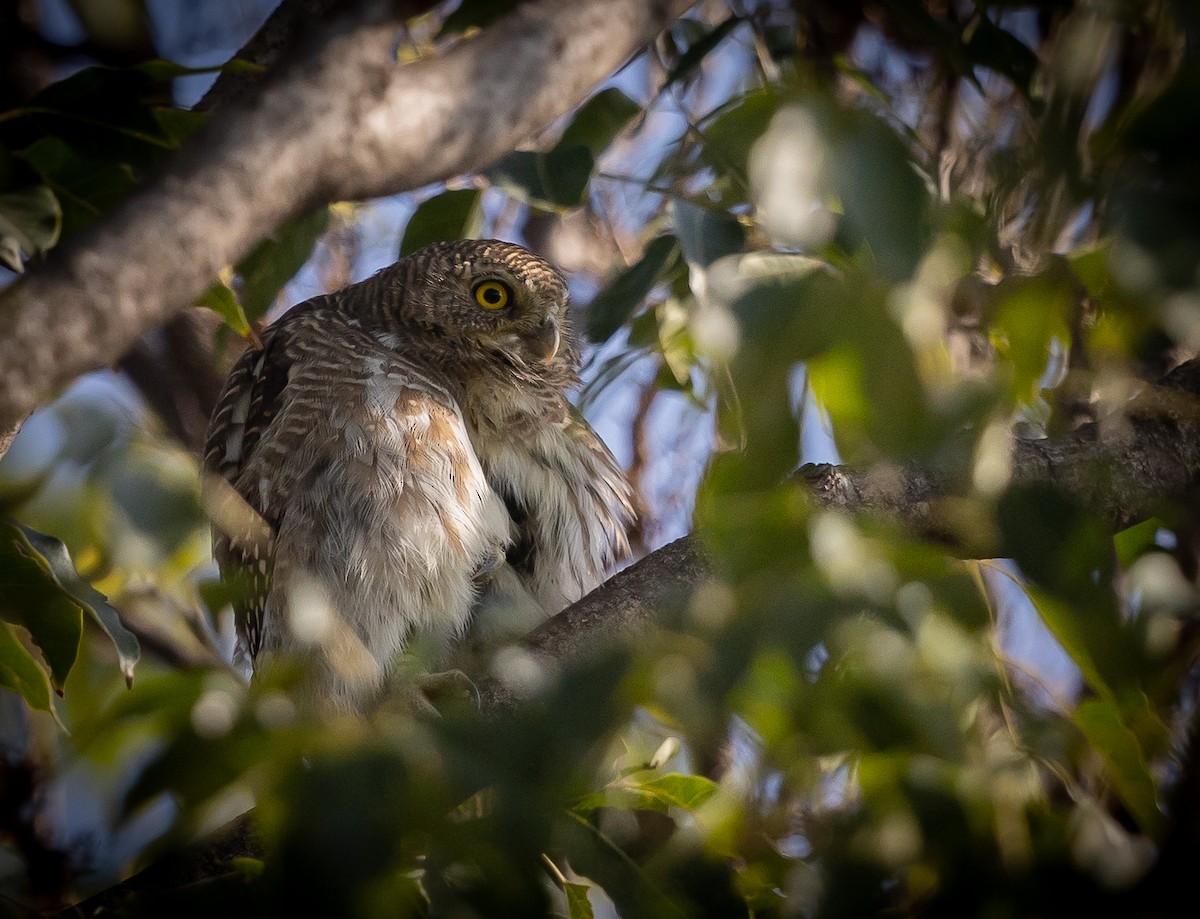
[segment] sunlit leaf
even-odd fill
[[[23,272],[23,255],[30,258],[40,255],[55,245],[61,228],[62,210],[53,192],[43,184],[0,194],[0,262],[15,272]]]
[[[1134,815],[1142,828],[1148,833],[1157,834],[1163,823],[1163,815],[1158,806],[1156,786],[1143,751],[1137,737],[1125,724],[1115,701],[1111,699],[1090,699],[1080,703],[1074,715],[1074,721],[1103,760],[1115,787],[1122,800]]]
[[[196,306],[207,308],[218,314],[236,333],[244,337],[250,334],[251,328],[247,317],[235,293],[224,283],[219,281],[214,284],[197,299]]]
[[[671,773],[666,775],[655,775],[643,781],[632,776],[610,785],[603,792],[588,796],[575,804],[574,810],[582,814],[605,806],[636,810],[647,810],[665,813],[672,808],[695,810],[712,798],[717,790],[716,784],[704,776]]]
[[[567,882],[562,886],[566,895],[569,919],[593,919],[593,911],[588,896],[588,885]]]
[[[0,621],[0,686],[13,691],[20,695],[31,708],[42,711],[52,711],[51,690],[48,674],[31,656],[8,623]]]

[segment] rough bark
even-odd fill
[[[398,26],[421,3],[362,4],[330,21],[257,91],[235,101],[185,145],[169,167],[105,218],[51,253],[50,259],[0,297],[0,322],[8,332],[0,343],[0,432],[7,432],[31,410],[82,373],[108,365],[126,352],[139,335],[193,302],[224,266],[234,262],[283,221],[320,203],[394,193],[481,168],[579,103],[590,90],[691,5],[691,0],[593,0],[582,5],[530,0],[490,27],[435,57],[400,66],[394,55]]]

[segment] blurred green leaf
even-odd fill
[[[18,525],[0,524],[0,619],[25,628],[48,664],[53,687],[60,694],[77,657],[82,631],[82,613],[80,607],[57,584],[45,559],[31,546]]]
[[[32,709],[52,712],[50,681],[46,671],[34,660],[8,623],[0,620],[0,686],[18,693]]]
[[[516,197],[536,207],[551,211],[578,206],[582,201],[594,164],[592,153],[584,146],[556,147],[548,152],[515,151],[495,163],[488,172],[490,180]]]
[[[209,309],[216,313],[240,336],[245,337],[250,334],[251,326],[245,313],[234,292],[223,282],[217,281],[197,299],[196,305]]]
[[[682,200],[671,201],[671,218],[684,255],[688,262],[706,268],[718,259],[742,251],[746,243],[746,231],[736,217],[726,211],[703,208]]]
[[[40,255],[55,245],[61,230],[62,210],[53,192],[43,184],[0,194],[0,263],[18,273],[23,272],[22,253],[30,258]]]
[[[608,147],[616,136],[633,118],[641,113],[641,107],[620,90],[610,87],[595,94],[583,104],[564,131],[556,145],[560,150],[575,147],[585,147],[596,159]]]
[[[42,137],[18,155],[29,164],[54,193],[62,208],[62,235],[68,236],[114,205],[128,193],[135,180],[134,172],[128,164],[88,156],[71,147],[59,137]]]
[[[833,116],[832,132],[831,181],[844,210],[839,226],[839,237],[848,252],[855,253],[860,244],[867,246],[879,275],[890,281],[901,281],[911,276],[931,239],[930,195],[914,168],[905,146],[897,134],[877,118],[855,113],[848,119],[840,111]]]
[[[1014,277],[1003,280],[992,289],[994,315],[993,328],[1000,336],[992,338],[998,350],[1009,362],[1013,370],[1013,396],[1022,402],[1030,403],[1035,399],[1050,356],[1051,342],[1056,339],[1065,344],[1067,340],[1067,320],[1076,296],[1063,272],[1053,271],[1030,277]]]
[[[593,300],[588,308],[587,334],[593,342],[604,342],[641,306],[653,288],[677,267],[680,253],[679,240],[670,234],[655,238],[648,244],[642,257],[637,263],[618,274]]]
[[[1116,702],[1111,699],[1090,699],[1079,703],[1073,719],[1091,745],[1103,759],[1116,791],[1144,831],[1156,837],[1164,824],[1163,815],[1158,806],[1156,786],[1137,736],[1126,726]]]
[[[63,541],[17,524],[28,546],[40,556],[52,576],[57,587],[87,612],[111,640],[117,652],[119,666],[127,684],[132,684],[134,668],[140,655],[138,639],[122,625],[119,614],[108,602],[107,598],[79,575]]]
[[[430,243],[477,237],[482,227],[482,192],[478,189],[467,189],[449,190],[426,200],[418,206],[409,220],[401,243],[399,255],[404,257]]]
[[[317,240],[328,227],[330,219],[329,207],[322,207],[310,213],[289,219],[270,237],[261,243],[237,264],[234,270],[240,279],[237,289],[238,297],[247,319],[253,321],[262,317],[272,305],[283,286],[291,280],[310,257]]]
[[[594,914],[588,896],[588,885],[567,882],[562,886],[566,895],[569,919],[593,919]]]
[[[712,798],[717,790],[716,784],[706,777],[676,773],[664,775],[650,773],[651,777],[643,780],[633,776],[629,776],[609,785],[604,791],[586,796],[572,807],[579,814],[587,814],[601,807],[615,807],[630,810],[644,810],[666,813],[672,808],[695,810]]]
[[[733,170],[744,185],[748,180],[748,163],[751,146],[763,135],[780,105],[780,99],[775,91],[767,87],[736,98],[711,116],[701,127],[704,142],[698,153],[703,161],[720,174]]]

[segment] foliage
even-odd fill
[[[711,579],[662,612],[662,628],[636,643],[557,668],[510,655],[532,690],[515,710],[485,716],[468,705],[422,721],[398,703],[364,719],[321,718],[297,705],[287,667],[247,685],[213,656],[150,654],[127,692],[111,659],[130,667],[135,652],[108,607],[36,528],[56,532],[118,609],[146,608],[161,648],[219,644],[221,609],[204,609],[203,526],[194,463],[149,434],[113,426],[84,451],[75,423],[37,477],[17,475],[0,553],[0,683],[19,694],[60,753],[120,777],[119,825],[130,827],[169,799],[169,825],[142,862],[211,831],[253,804],[265,858],[231,863],[223,875],[126,908],[300,910],[341,915],[625,915],[1056,915],[1154,904],[1153,857],[1170,844],[1198,602],[1187,561],[1194,514],[1175,506],[1123,533],[1053,489],[1009,484],[1003,434],[1054,435],[1121,403],[1137,383],[1200,341],[1200,165],[1195,161],[1198,22],[1186,4],[934,4],[895,0],[865,15],[860,4],[736,4],[682,21],[613,85],[602,88],[537,149],[510,152],[483,175],[428,193],[407,220],[399,252],[442,238],[489,233],[534,241],[555,226],[562,247],[584,233],[573,281],[585,295],[591,355],[583,405],[623,387],[677,408],[673,424],[716,432],[699,460],[673,453],[664,434],[656,456],[677,485],[688,462],[707,464],[693,519],[713,568]],[[102,214],[192,126],[195,116],[146,99],[162,67],[79,72],[0,120],[0,256],[13,269]],[[795,471],[820,436],[845,462],[887,470],[925,464],[956,486],[938,509],[945,531],[936,542],[895,520],[816,509]],[[290,222],[224,277],[202,301],[245,336],[309,255],[329,223],[326,210]],[[496,11],[465,2],[439,28],[437,41],[466,39]],[[81,609],[102,623],[111,638],[85,639]],[[76,474],[73,498],[53,478],[66,465]],[[103,143],[82,145],[86,112]],[[70,739],[32,711],[56,711]]]

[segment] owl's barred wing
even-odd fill
[[[486,483],[459,408],[437,368],[426,366],[417,355],[403,355],[335,316],[312,314],[301,323],[292,323],[236,369],[213,424],[205,465],[231,484],[272,533],[269,554],[258,554],[259,543],[244,544],[236,532],[218,533],[214,548],[227,580],[251,576],[255,591],[237,610],[242,641],[252,655],[285,646],[298,637],[296,591],[318,598],[337,634],[321,639],[323,649],[348,648],[377,675],[415,631],[442,646],[464,631],[475,595],[474,573],[501,560],[511,537],[505,508]],[[329,692],[339,694],[352,680],[331,677]]]
[[[231,586],[236,625],[249,659],[254,660],[262,645],[262,620],[271,581],[274,537],[278,522],[275,509],[266,506],[255,490],[239,486],[242,471],[279,409],[293,359],[284,345],[284,336],[272,330],[261,348],[247,349],[235,364],[219,398],[206,434],[203,462],[206,479],[204,491],[209,513],[213,520],[213,552],[224,580]]]

